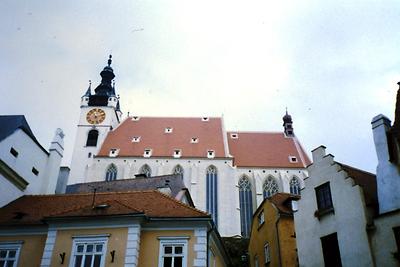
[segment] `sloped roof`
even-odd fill
[[[96,188],[97,192],[114,192],[133,191],[154,190],[158,188],[168,186],[171,190],[171,194],[174,198],[185,186],[181,176],[176,174],[177,175],[168,175],[158,176],[147,178],[141,178],[123,179],[111,181],[102,181],[86,183],[81,183],[69,185],[67,186],[66,191],[67,194],[76,193],[88,193],[93,192],[93,188]]]
[[[94,217],[98,218],[110,216],[127,215],[143,215],[148,217],[161,218],[211,218],[208,214],[180,202],[170,197],[155,190],[151,191],[147,191],[102,193],[96,193],[95,204],[98,208],[93,208],[92,204],[93,198],[93,194],[76,194],[54,195],[26,195],[12,202],[0,209],[0,225],[32,225],[43,224],[45,219],[50,218],[66,217],[70,218],[77,217]],[[107,205],[107,207],[100,208],[99,205]]]
[[[18,129],[21,129],[35,141],[36,141],[36,139],[27,122],[24,116],[25,115],[3,115],[1,116],[0,117],[0,141],[1,141],[13,133]]]
[[[341,167],[344,171],[346,171],[349,176],[350,177],[354,180],[356,184],[362,187],[366,204],[367,206],[371,206],[377,214],[379,206],[378,201],[377,188],[376,175],[341,163],[337,162]]]
[[[271,203],[273,203],[280,213],[282,213],[291,215],[294,213],[289,205],[288,200],[299,200],[300,198],[300,196],[287,193],[277,193],[268,199]]]
[[[228,132],[229,153],[234,157],[234,165],[240,167],[262,167],[303,168],[310,164],[310,161],[303,149],[296,139],[292,137],[285,137],[284,133],[276,132],[277,133],[267,132]],[[295,156],[298,161],[294,163],[290,162],[289,156]],[[237,137],[233,138],[231,134],[237,134]]]
[[[114,148],[119,150],[118,156],[134,156],[139,157],[143,156],[145,149],[152,149],[152,157],[172,157],[175,149],[180,149],[182,157],[195,157],[206,158],[208,150],[215,150],[215,157],[226,157],[224,142],[224,135],[221,118],[208,118],[207,122],[199,118],[195,118],[141,117],[137,120],[132,120],[131,116],[125,120],[115,129],[109,133],[103,143],[98,156],[109,156],[109,151]],[[133,137],[140,137],[140,142],[132,142]],[[191,143],[191,138],[198,138],[198,143]],[[172,128],[172,133],[166,133],[165,128]]]

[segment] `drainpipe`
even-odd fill
[[[279,262],[279,266],[283,266],[281,264],[281,259],[280,244],[279,239],[278,224],[280,219],[280,215],[278,211],[278,214],[275,224],[276,235],[278,248],[278,254]]]
[[[212,232],[214,228],[214,224],[215,223],[211,222],[211,226],[210,230],[207,231],[207,239],[206,244],[207,248],[206,253],[206,266],[208,266],[209,260],[209,252],[208,254],[209,246],[209,237],[211,232]]]

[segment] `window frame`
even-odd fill
[[[267,241],[264,245],[264,258],[265,258],[264,262],[265,264],[269,264],[271,262],[270,251],[270,246],[268,242]]]
[[[82,244],[93,243],[91,244],[98,243],[102,243],[103,246],[101,259],[100,262],[100,267],[104,267],[105,265],[107,254],[108,236],[110,235],[100,235],[98,236],[79,236],[73,237],[73,241],[72,244],[70,261],[68,266],[70,267],[74,267],[75,266],[75,262],[76,256],[80,255],[84,256],[89,254],[81,253],[83,254],[77,254],[76,250],[78,245],[84,243]],[[81,265],[85,262],[83,261],[82,260]],[[94,255],[96,254],[91,254]]]
[[[159,250],[158,267],[164,267],[164,265],[163,260],[165,255],[164,251],[164,247],[169,245],[174,247],[177,246],[182,246],[182,267],[187,267],[188,257],[188,238],[181,237],[183,238],[178,237],[174,238],[168,237],[170,238],[164,237],[159,237]]]
[[[117,180],[118,173],[118,169],[116,165],[112,163],[107,167],[106,171],[105,180],[106,181],[108,182]]]
[[[320,185],[314,188],[315,189],[315,193],[317,205],[318,213],[320,215],[333,211],[334,209],[332,197],[332,193],[330,187],[330,182],[326,182],[326,183]],[[329,193],[329,198],[325,200],[326,194],[328,191]],[[327,200],[329,200],[330,204],[331,205],[326,205]],[[327,189],[327,192],[322,191]],[[323,199],[321,197],[322,195]]]
[[[20,255],[21,249],[23,242],[21,241],[16,241],[12,242],[0,242],[0,250],[8,250],[6,251],[12,250],[16,250],[15,260],[13,264],[13,267],[17,267],[19,262]],[[5,262],[6,264],[7,258],[4,258]],[[8,255],[8,252],[7,253]]]

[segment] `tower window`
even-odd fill
[[[19,153],[13,148],[11,146],[10,153],[16,158],[17,158]]]
[[[97,146],[98,136],[99,134],[97,130],[90,130],[88,134],[86,145],[87,146]]]
[[[173,129],[174,128],[168,127],[165,128],[165,133],[172,133]]]
[[[198,138],[196,137],[192,137],[191,139],[191,143],[198,143]]]

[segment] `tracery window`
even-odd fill
[[[182,166],[181,165],[177,165],[177,167],[176,165],[173,171],[173,174],[179,174],[182,179],[183,179],[184,175],[184,170]]]
[[[251,183],[247,177],[243,176],[244,177],[241,177],[238,184],[239,188],[239,200],[240,208],[241,228],[241,232],[242,236],[248,237],[250,236],[252,217],[253,213],[252,194]]]
[[[290,181],[290,192],[291,194],[300,195],[300,185],[299,180],[295,177],[293,177]]]
[[[140,170],[140,174],[144,174],[147,178],[151,177],[151,173],[152,173],[151,169],[149,165],[146,164],[142,166]]]
[[[116,180],[117,176],[117,167],[113,164],[111,164],[108,168],[106,172],[106,176],[105,180],[107,181],[111,181]]]
[[[276,181],[272,176],[268,176],[263,185],[263,197],[266,198],[273,196],[274,194],[278,193],[279,189],[279,187]]]
[[[217,209],[218,205],[217,198],[218,200],[217,179],[217,170],[214,166],[210,166],[207,168],[206,181],[206,193],[207,197],[206,202],[206,210],[211,214],[215,224],[217,225],[218,221],[218,211]]]

